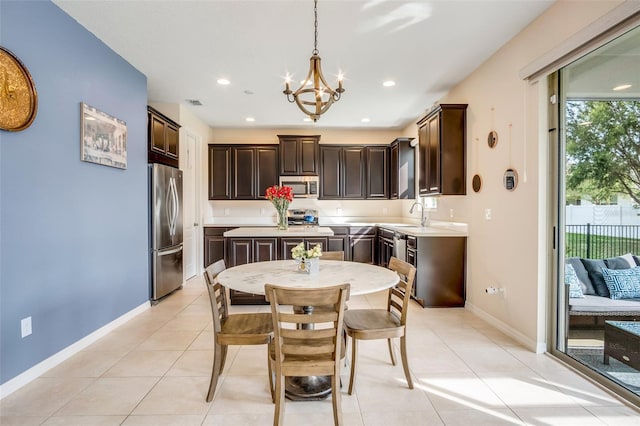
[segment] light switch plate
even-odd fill
[[[484,211],[484,215],[486,220],[491,220],[492,218],[492,209],[488,208],[487,207]]]
[[[31,323],[32,317],[30,316],[21,320],[21,337],[23,338],[28,336],[32,334],[32,321]]]

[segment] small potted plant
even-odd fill
[[[291,249],[292,258],[296,260],[299,270],[305,272],[312,274],[319,272],[319,257],[322,256],[322,246],[319,244],[308,250],[305,249],[303,242]]]

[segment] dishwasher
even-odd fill
[[[403,261],[407,261],[407,236],[401,233],[395,232],[393,239],[393,255],[397,258]]]

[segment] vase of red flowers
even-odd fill
[[[292,188],[288,186],[281,186],[275,185],[268,188],[265,193],[265,197],[274,205],[278,216],[277,221],[277,228],[280,230],[288,230],[287,211],[289,204],[293,199],[293,195]]]

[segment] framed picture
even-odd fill
[[[125,122],[116,118],[89,105],[81,102],[81,160],[122,169],[127,169],[127,128]]]

